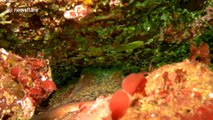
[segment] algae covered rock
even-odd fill
[[[40,102],[44,100],[49,96],[52,91],[56,89],[56,86],[51,77],[51,72],[49,66],[48,60],[44,60],[35,58],[28,58],[30,57],[23,58],[5,50],[6,49],[0,49],[0,119],[6,119],[15,120],[13,119],[27,120],[33,116],[35,108]]]

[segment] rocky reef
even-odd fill
[[[32,0],[2,0],[0,3],[0,42],[0,59],[0,81],[1,85],[0,92],[0,108],[1,119],[29,119],[35,113],[33,119],[77,119],[125,119],[129,120],[134,119],[190,119],[195,117],[202,120],[207,116],[211,119],[212,97],[212,91],[211,84],[212,74],[211,70],[212,66],[213,38],[213,8],[213,4],[212,0]],[[56,84],[59,89],[53,94],[51,94],[56,88]],[[177,106],[175,110],[171,109],[171,106]],[[51,96],[47,100],[43,102],[48,96]],[[186,108],[181,108],[181,106],[186,106]]]
[[[139,72],[141,68],[146,70],[153,67],[159,67],[166,63],[178,62],[188,57],[189,42],[194,41],[199,44],[201,39],[206,42],[211,46],[212,18],[212,1],[210,0],[158,0],[146,0],[142,1],[138,0],[55,0],[43,0],[27,1],[17,0],[20,2],[8,1],[0,1],[0,33],[1,47],[23,56],[27,55],[33,57],[42,56],[50,61],[54,80],[59,86],[68,80],[72,80],[76,73],[86,66],[99,67],[119,67],[127,73],[135,72]]]
[[[4,120],[8,119],[12,120],[16,119],[27,120],[32,117],[33,114],[36,106],[47,98],[53,91],[54,90],[56,90],[56,86],[54,82],[52,80],[51,73],[51,69],[50,69],[48,60],[44,60],[35,58],[28,58],[30,57],[23,58],[12,53],[13,52],[8,52],[4,49],[0,48],[0,85],[0,119]]]
[[[213,73],[209,66],[209,62],[205,62],[209,60],[209,49],[207,43],[201,43],[199,47],[195,49],[191,49],[190,59],[186,59],[181,62],[165,65],[158,68],[149,73],[147,72],[134,73],[130,74],[123,79],[120,90],[118,90],[113,94],[105,97],[101,96],[94,101],[83,102],[75,103],[69,103],[59,106],[54,109],[47,112],[42,113],[34,117],[33,119],[48,120],[52,119],[69,120],[138,120],[147,120],[177,119],[188,120],[195,119],[199,120],[212,119],[213,117],[213,110],[212,112],[213,104],[213,89],[213,85],[212,81]],[[196,60],[197,56],[203,58],[199,61]]]

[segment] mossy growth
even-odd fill
[[[199,0],[201,1],[184,0],[121,0],[121,5],[117,6],[109,6],[109,0],[102,0],[94,2],[90,7],[96,11],[86,16],[80,20],[66,20],[63,16],[66,6],[68,10],[74,7],[63,3],[48,3],[42,2],[33,6],[41,10],[37,13],[32,13],[32,15],[17,15],[19,18],[13,18],[14,23],[11,25],[0,25],[2,29],[0,32],[0,38],[5,40],[0,46],[13,51],[18,54],[36,57],[36,55],[39,51],[43,51],[45,55],[44,58],[49,59],[52,68],[54,81],[60,86],[67,81],[77,82],[74,78],[78,77],[81,70],[86,67],[91,66],[97,68],[106,68],[115,67],[121,69],[126,74],[133,72],[144,71],[149,71],[152,67],[155,68],[159,67],[165,64],[181,61],[189,56],[189,45],[191,41],[199,41],[198,39],[209,42],[208,43],[212,52],[212,44],[209,40],[212,38],[211,31],[212,33],[211,25],[207,25],[200,29],[201,32],[192,38],[184,37],[188,35],[192,25],[198,18],[206,14],[204,9],[212,4],[211,0]],[[19,28],[20,32],[15,33],[13,28]],[[57,8],[61,8],[59,12]],[[28,23],[28,27],[24,25]],[[52,7],[47,7],[51,4]]]

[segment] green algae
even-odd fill
[[[190,0],[146,0],[142,1],[138,0],[130,1],[127,0],[121,1],[122,5],[114,7],[108,5],[109,1],[107,0],[101,0],[91,6],[97,11],[79,20],[68,20],[64,19],[63,15],[66,5],[61,3],[42,2],[33,6],[40,9],[39,13],[25,14],[18,14],[19,18],[7,19],[15,21],[11,25],[5,24],[1,24],[0,39],[4,41],[0,43],[0,47],[3,47],[13,51],[23,56],[31,56],[36,57],[39,52],[44,51],[44,57],[50,59],[51,66],[53,71],[53,79],[59,86],[77,76],[82,69],[89,66],[105,68],[114,67],[121,69],[124,73],[137,72],[142,69],[146,71],[149,71],[149,66],[158,67],[164,64],[181,61],[183,59],[187,58],[189,54],[189,43],[192,41],[200,41],[201,39],[209,44],[212,52],[212,45],[209,39],[211,38],[212,25],[207,23],[194,38],[185,39],[181,38],[180,33],[184,31],[187,36],[191,25],[196,19],[205,14],[204,8],[212,5],[211,0],[200,1],[200,6],[197,8],[197,3]],[[164,35],[164,39],[160,38],[163,29],[167,29],[169,26],[173,27],[173,33]],[[8,20],[3,16],[7,15],[9,16],[13,14],[5,14],[1,8],[2,11],[0,20]],[[14,28],[20,28],[21,33],[16,33],[11,30]],[[190,4],[194,5],[197,9],[193,9]],[[27,27],[23,27],[22,23],[28,25]],[[51,7],[47,6],[51,3]]]

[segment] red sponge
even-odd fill
[[[122,85],[122,89],[123,89],[131,95],[133,95],[137,90],[142,91],[144,91],[145,85],[147,81],[143,74],[139,73],[133,73],[129,75],[123,80]]]
[[[130,101],[131,102],[129,97],[126,92],[122,91],[124,90],[120,90],[116,92],[115,92],[111,98],[109,104],[110,109],[112,113],[112,115],[111,115],[113,120],[117,120],[123,116],[123,114],[124,116],[127,110],[130,105]]]
[[[20,71],[18,67],[15,67],[11,69],[11,74],[17,78],[19,74]]]

